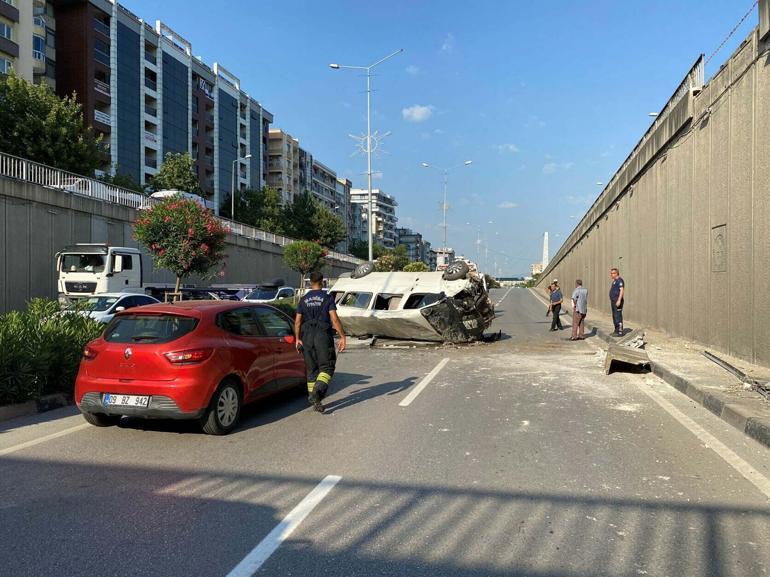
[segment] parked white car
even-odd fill
[[[159,303],[159,301],[153,297],[143,294],[121,293],[107,293],[92,296],[81,300],[63,311],[64,314],[72,313],[86,315],[102,323],[109,323],[115,314],[124,310],[130,309],[135,307]]]
[[[287,286],[274,286],[264,285],[258,287],[245,296],[243,300],[249,302],[270,303],[282,299],[295,297],[295,289]]]

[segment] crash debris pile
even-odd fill
[[[607,375],[612,371],[613,363],[619,363],[639,367],[649,367],[650,361],[647,353],[644,349],[645,343],[645,332],[641,329],[636,329],[616,342],[609,345],[605,359],[604,369]]]

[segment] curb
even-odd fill
[[[66,406],[71,404],[71,399],[66,395],[61,393],[43,396],[39,399],[10,405],[0,406],[0,422],[8,421],[17,418],[41,413]]]
[[[710,411],[724,421],[756,441],[770,448],[770,418],[757,417],[749,403],[744,404],[738,403],[717,391],[711,390],[707,387],[693,382],[662,364],[653,360],[650,364],[652,373]],[[612,337],[587,319],[584,322],[587,327],[606,343],[613,343]],[[532,291],[535,297],[542,301],[538,295]]]

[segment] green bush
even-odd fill
[[[296,304],[294,300],[295,299],[287,298],[285,299],[280,299],[271,304],[276,308],[287,314],[290,318],[294,319],[296,312]]]
[[[0,405],[31,400],[52,393],[72,394],[82,352],[85,344],[99,335],[105,326],[89,317],[77,314],[58,315],[61,306],[55,301],[33,298],[26,311],[13,311],[0,316]]]

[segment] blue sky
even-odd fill
[[[531,262],[540,261],[543,230],[550,233],[552,255],[567,235],[600,191],[597,182],[607,182],[650,124],[648,113],[661,108],[700,53],[711,54],[752,4],[752,0],[644,1],[407,1],[374,2],[326,0],[196,2],[192,0],[124,0],[125,6],[150,23],[160,18],[192,43],[194,53],[210,64],[218,61],[241,78],[241,86],[276,116],[274,126],[287,130],[320,160],[364,189],[366,157],[353,155],[356,143],[347,135],[365,132],[365,78],[354,71],[331,71],[329,63],[366,65],[399,48],[406,50],[377,69],[373,99],[373,129],[392,132],[382,144],[385,153],[374,159],[374,169],[382,173],[374,184],[397,198],[400,223],[419,231],[435,246],[441,246],[441,174],[419,166],[424,161],[447,167],[471,159],[474,164],[451,172],[449,183],[449,245],[475,259],[478,230],[489,248],[489,269],[496,261],[504,275],[525,274]],[[756,9],[707,68],[707,77],[714,73],[757,23]]]

